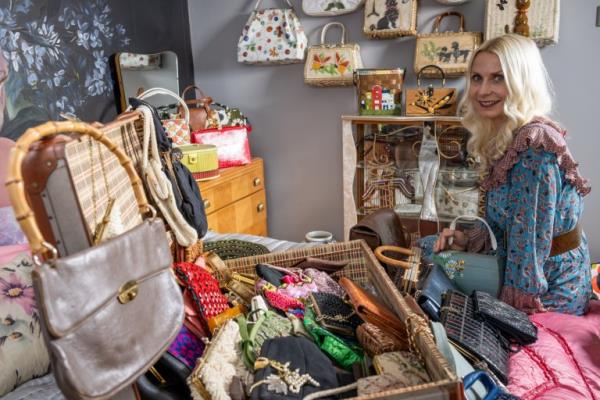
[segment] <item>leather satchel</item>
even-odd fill
[[[388,334],[391,335],[402,344],[402,350],[408,349],[408,338],[406,325],[388,308],[377,300],[371,295],[354,282],[346,277],[341,277],[339,283],[345,289],[349,296],[355,310],[358,315],[364,321],[374,324]]]
[[[113,152],[127,172],[134,190],[139,210],[145,212],[150,210],[139,178],[133,168],[131,160],[98,129],[87,124],[68,121],[64,122],[50,122],[27,130],[19,140],[11,155],[7,187],[16,216],[30,243],[36,268],[33,273],[33,284],[41,318],[41,324],[57,383],[64,394],[71,399],[108,399],[129,385],[159,359],[180,331],[184,312],[181,293],[170,271],[172,259],[163,222],[153,217],[146,219],[141,225],[98,245],[58,259],[56,248],[46,242],[40,232],[25,196],[21,171],[21,163],[29,147],[37,140],[60,133],[69,132],[90,136],[99,141]]]
[[[450,290],[458,290],[439,265],[433,264],[425,277],[422,281],[415,295],[417,302],[423,311],[434,321],[439,321],[441,308],[444,294]]]
[[[407,247],[406,239],[403,230],[402,225],[399,218],[393,209],[385,208],[376,211],[364,218],[350,229],[349,240],[363,239],[372,250],[383,245],[390,245],[402,247]]]
[[[205,95],[199,87],[194,85],[189,85],[182,91],[181,96],[189,110],[189,125],[192,131],[202,130],[207,128],[207,117],[211,112],[210,105],[212,102],[212,98]],[[192,88],[201,95],[195,99],[191,99],[185,100],[185,96]],[[183,106],[180,106],[179,113],[183,114],[185,110]]]

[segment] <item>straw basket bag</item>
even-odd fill
[[[443,71],[446,77],[453,77],[460,76],[467,71],[469,61],[477,47],[479,46],[482,40],[482,34],[479,32],[464,32],[464,17],[461,13],[455,12],[447,12],[438,15],[434,23],[432,33],[428,34],[421,34],[417,35],[414,70],[417,75],[426,65],[434,64],[440,67]],[[460,18],[459,30],[456,32],[447,32],[439,33],[439,27],[442,19],[448,16],[456,16]],[[440,71],[433,69],[427,69],[423,71],[422,75],[426,77],[441,77]]]
[[[403,36],[415,36],[417,33],[417,0],[400,1],[378,0],[366,0],[364,14],[364,20],[363,31],[366,36],[375,39],[388,39]]]
[[[316,86],[348,86],[353,85],[353,77],[354,71],[358,68],[362,68],[362,60],[360,54],[360,48],[358,44],[350,43],[345,43],[345,26],[339,22],[332,22],[327,24],[322,28],[321,37],[321,44],[312,46],[309,49],[304,71],[304,80],[306,84]],[[332,44],[325,44],[325,38],[327,32],[331,26],[339,26],[341,30],[341,39],[340,43]]]

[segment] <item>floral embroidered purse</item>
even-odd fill
[[[348,86],[353,85],[353,77],[354,71],[358,68],[362,68],[362,62],[359,45],[354,43],[345,43],[346,38],[344,25],[339,22],[333,22],[326,24],[321,30],[321,45],[314,45],[309,48],[304,71],[304,80],[306,84],[314,86]],[[325,44],[325,37],[328,30],[332,26],[339,26],[341,30],[341,39],[340,43],[330,44]]]

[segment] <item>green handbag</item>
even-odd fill
[[[493,296],[498,297],[503,284],[505,264],[505,259],[494,255],[464,252],[460,251],[449,250],[432,255],[433,262],[440,265],[449,277],[463,293],[470,295],[475,290],[483,291],[488,293]],[[494,253],[497,251],[497,241],[490,227],[486,221],[478,216],[457,216],[450,224],[450,229],[455,229],[458,220],[477,220],[481,222],[485,225],[489,232],[491,240],[491,246]],[[448,243],[452,244],[451,237]]]

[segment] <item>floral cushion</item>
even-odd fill
[[[0,230],[0,246],[23,244],[28,242],[15,217],[12,207],[9,206],[5,207],[0,207],[0,227],[3,227]]]
[[[31,273],[33,269],[33,263],[28,253],[24,252],[16,256],[12,261],[0,266],[0,372],[0,396],[11,391],[21,384],[33,378],[41,376],[48,372],[49,364],[49,357],[40,328],[40,319],[32,285]]]

